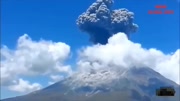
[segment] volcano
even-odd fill
[[[102,69],[98,71],[92,70],[89,72],[76,73],[69,77],[63,80],[49,86],[41,90],[36,91],[23,96],[21,96],[0,100],[3,101],[180,101],[179,96],[180,92],[180,86],[174,82],[166,78],[157,72],[149,68],[144,67],[140,68],[134,67],[132,68],[126,69],[126,68],[118,70],[114,70]],[[160,88],[161,87],[167,87],[165,86],[169,86],[174,88],[176,92],[174,96],[157,96],[156,93],[156,89]]]

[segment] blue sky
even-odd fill
[[[76,51],[83,46],[86,46],[91,44],[89,41],[89,36],[78,29],[75,22],[78,16],[88,8],[95,0],[52,0],[35,0],[1,0],[1,45],[6,45],[11,49],[15,49],[17,39],[25,33],[26,33],[34,40],[38,40],[42,38],[46,40],[51,40],[55,42],[64,42],[70,46],[71,46],[71,51],[73,55],[72,59],[67,62],[70,64],[74,65],[77,57]],[[179,47],[179,16],[178,5],[177,1],[173,0],[115,0],[114,8],[126,8],[131,11],[135,13],[135,18],[134,22],[139,25],[138,31],[132,35],[130,39],[134,42],[141,43],[144,48],[149,48],[153,47],[158,49],[166,53],[170,53],[176,51]],[[162,4],[167,5],[168,9],[173,10],[175,13],[171,15],[149,15],[147,10],[153,10],[155,5],[159,5],[157,4]],[[1,91],[1,98],[4,98],[19,95],[19,93],[9,91],[5,87]],[[47,81],[45,77],[26,77],[30,82],[41,80],[40,83],[45,86]]]

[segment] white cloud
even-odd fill
[[[54,81],[56,82],[60,80],[64,79],[64,77],[60,75],[51,75],[50,78]]]
[[[53,80],[47,83],[50,85],[53,84],[64,79],[64,76],[60,75],[52,75],[49,77]]]
[[[134,66],[137,67],[149,67],[160,73],[167,78],[179,83],[179,69],[180,62],[179,58],[180,50],[178,49],[175,53],[169,54],[165,54],[161,51],[153,48],[149,49],[144,49],[146,48],[141,47],[141,44],[132,42],[127,39],[126,35],[122,33],[118,33],[109,39],[107,45],[101,45],[99,44],[91,46],[86,47],[79,51],[80,55],[80,58],[77,64],[82,74],[78,74],[79,78],[83,80],[84,83],[91,82],[90,78],[94,81],[94,85],[101,82],[96,82],[97,79],[101,78],[104,82],[109,80],[111,76],[114,80],[118,74],[114,76],[114,72],[108,71],[108,70],[120,68],[129,68]],[[7,86],[10,90],[20,92],[24,92],[29,91],[29,92],[40,89],[41,85],[37,83],[30,84],[29,82],[19,78],[19,77],[30,76],[48,75],[52,79],[48,84],[52,84],[63,79],[64,79],[65,74],[70,76],[73,72],[70,65],[65,65],[64,62],[68,59],[70,52],[70,48],[67,44],[60,42],[55,42],[42,40],[38,41],[33,41],[29,36],[25,34],[19,38],[16,49],[14,50],[9,49],[6,45],[1,48],[1,86]],[[102,73],[95,73],[91,75],[87,73],[93,69],[100,69]],[[96,77],[95,78],[96,74],[101,76]],[[77,84],[80,85],[79,81]],[[106,68],[108,69],[101,69]]]
[[[119,33],[112,36],[114,37],[109,38],[108,43],[105,45],[101,45],[99,44],[87,47],[83,49],[79,52],[80,54],[80,59],[78,63],[80,71],[87,71],[92,69],[99,69],[109,67],[129,68],[132,67],[149,67],[155,70],[160,73],[167,78],[172,80],[179,84],[179,64],[180,66],[179,55],[180,53],[179,48],[175,53],[171,54],[165,54],[159,50],[153,48],[149,49],[146,49],[140,46],[142,45],[138,43],[134,43],[130,41],[129,41],[124,33]],[[109,65],[114,65],[112,66]]]
[[[23,93],[28,93],[41,89],[42,87],[40,84],[36,83],[30,84],[29,82],[22,79],[18,79],[20,80],[13,82],[16,84],[9,86],[9,89],[12,91]]]
[[[175,82],[180,84],[180,80],[179,82],[180,78],[179,76],[180,74],[180,50],[177,50],[171,57],[163,62],[159,63],[158,62],[156,67],[158,68],[154,69],[168,78],[174,81],[175,81]]]
[[[56,68],[59,72],[66,73],[69,75],[71,75],[73,73],[72,69],[70,65],[67,65],[63,66],[56,66]]]
[[[19,38],[17,42],[17,46],[15,50],[9,50],[7,46],[3,46],[1,49],[1,86],[6,85],[4,86],[8,86],[8,84],[12,84],[12,82],[14,79],[18,79],[19,76],[31,76],[46,75],[50,75],[54,73],[58,73],[62,72],[67,74],[71,74],[72,73],[71,66],[67,65],[64,64],[64,60],[65,61],[69,58],[70,52],[70,46],[67,45],[67,44],[60,42],[55,42],[42,40],[38,41],[34,41],[26,34]]]

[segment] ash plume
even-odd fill
[[[90,41],[92,41],[94,43],[106,44],[109,37],[118,32],[124,32],[129,37],[130,34],[136,32],[138,28],[138,25],[133,23],[134,16],[133,12],[131,12],[124,8],[115,10],[112,10],[113,0],[98,0],[90,6],[87,10],[87,11],[81,14],[76,21],[77,26],[79,27],[81,31],[88,33],[90,36]]]

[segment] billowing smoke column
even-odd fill
[[[98,0],[90,6],[87,10],[87,11],[83,13],[78,17],[77,22],[76,22],[81,31],[88,33],[90,36],[90,40],[94,43],[106,44],[109,37],[118,32],[124,32],[129,38],[129,34],[133,33],[137,31],[138,25],[134,24],[133,22],[134,16],[133,12],[129,12],[127,9],[123,8],[124,9],[111,10],[112,5],[114,1],[112,0]]]

